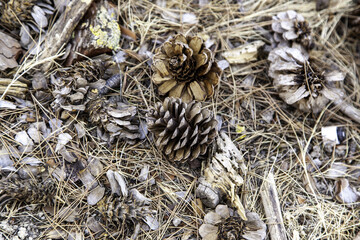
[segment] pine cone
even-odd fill
[[[245,239],[254,239],[261,240],[265,239],[266,235],[266,224],[262,221],[257,213],[253,212],[247,212],[246,215],[247,220],[245,221],[236,215],[235,211],[231,211],[226,205],[218,205],[215,209],[215,211],[211,211],[207,213],[204,217],[204,224],[200,226],[199,231],[200,236],[204,239],[232,240]]]
[[[131,235],[133,232],[136,225],[140,219],[145,219],[146,215],[151,214],[151,211],[148,206],[139,203],[129,198],[129,199],[125,200],[120,197],[117,197],[113,195],[105,196],[97,205],[98,209],[102,216],[103,222],[110,228],[117,228],[125,223],[126,223],[124,231],[126,231],[125,235]]]
[[[156,142],[155,145],[167,156],[170,161],[179,161],[184,162],[193,160],[206,153],[208,147],[213,141],[217,134],[216,126],[217,122],[212,113],[206,109],[201,109],[201,103],[196,103],[193,101],[188,104],[179,99],[171,98],[166,98],[163,104],[159,102],[155,105],[155,109],[152,109],[147,116],[149,130],[154,133]]]
[[[56,192],[56,186],[52,179],[49,178],[44,181],[40,179],[29,179],[25,180],[15,178],[17,179],[4,179],[0,181],[0,186],[1,196],[0,200],[3,200],[7,198],[20,200],[28,204],[42,204],[46,203],[49,204],[53,201],[53,197]]]
[[[161,47],[156,50],[156,53],[153,58],[153,65],[155,73],[152,77],[152,81],[157,85],[160,85],[158,89],[161,95],[167,94],[171,97],[176,97],[181,98],[185,102],[191,102],[193,99],[202,101],[214,94],[214,86],[218,84],[221,73],[221,70],[214,61],[212,52],[206,47],[203,41],[200,37],[185,37],[180,34],[165,42]]]
[[[309,56],[302,48],[278,47],[270,52],[268,59],[271,62],[268,75],[274,79],[273,83],[279,92],[279,96],[288,104],[297,106],[301,110],[307,112],[319,113],[329,103],[330,99],[334,100],[334,93],[335,93],[342,97],[343,93],[335,86],[335,82],[344,80],[345,76],[343,73],[338,71],[326,72],[318,67],[313,60],[309,60]]]
[[[244,239],[242,237],[244,225],[245,225],[243,220],[239,217],[230,217],[220,223],[219,226],[218,240],[233,240]]]
[[[286,43],[290,41],[294,41],[299,43],[303,45],[303,46],[307,48],[311,47],[312,43],[311,30],[308,24],[305,20],[303,16],[299,14],[292,10],[287,11],[278,13],[277,16],[273,16],[272,28],[274,32],[274,38],[276,42],[282,43]]]
[[[70,68],[66,68],[58,69],[56,73],[53,74],[51,78],[51,84],[53,85],[54,89],[52,93],[55,99],[51,104],[52,108],[57,112],[63,109],[70,112],[75,111],[84,111],[87,101],[91,100],[91,92],[88,97],[87,95],[89,92],[88,90],[90,86],[101,88],[105,84],[105,80],[97,81],[104,76],[106,69],[112,63],[104,58],[104,62],[101,58],[96,60],[91,60],[79,62],[75,64]]]
[[[86,106],[89,117],[90,122],[98,125],[105,129],[110,135],[113,138],[117,137],[121,139],[126,139],[130,143],[136,143],[132,140],[141,139],[145,138],[140,132],[140,122],[137,116],[137,108],[120,101],[115,97],[107,99],[101,96],[99,96],[89,102]],[[92,92],[98,92],[97,89],[93,89]]]

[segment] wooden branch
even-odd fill
[[[51,29],[46,36],[44,42],[44,51],[39,60],[43,60],[52,56],[58,53],[62,46],[64,46],[70,39],[73,31],[86,12],[90,6],[93,0],[79,0],[75,1],[71,1],[70,3]],[[51,66],[52,62],[48,61],[43,65],[42,70],[47,71]]]
[[[283,222],[279,200],[273,173],[270,172],[267,177],[264,181],[260,192],[267,219],[267,224],[269,228],[270,234],[272,240],[287,240],[286,233]]]

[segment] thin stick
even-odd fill
[[[267,223],[269,228],[270,235],[272,240],[287,240],[286,231],[284,227],[283,220],[281,213],[281,209],[280,206],[273,173],[270,172],[267,177],[264,181],[260,192],[267,219]]]

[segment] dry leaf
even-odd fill
[[[8,68],[13,68],[18,66],[18,64],[16,60],[19,55],[21,52],[21,47],[18,41],[1,31],[0,32],[0,70],[4,70]]]
[[[358,205],[360,200],[360,193],[357,191],[356,191],[354,187],[352,187],[347,179],[342,178],[342,179],[337,180],[336,183],[335,191],[336,199],[340,202],[345,204],[349,207],[353,207],[355,206],[354,203],[358,203],[355,205]]]
[[[98,183],[96,179],[94,177],[90,172],[89,168],[85,168],[87,169],[82,170],[78,173],[79,177],[86,189],[92,189],[98,185]]]
[[[117,172],[111,171],[113,170],[108,170],[106,174],[107,177],[109,181],[112,192],[112,194],[116,194],[119,196],[127,197],[128,195],[128,191],[126,183],[124,178]]]
[[[5,100],[0,100],[0,109],[16,109],[17,106],[12,102]]]
[[[241,46],[235,49],[229,50],[222,53],[222,55],[230,64],[235,63],[239,64],[240,63],[247,63],[251,61],[257,60],[258,52],[260,47],[261,47],[266,44],[262,41],[255,41],[250,43]]]
[[[105,188],[100,186],[98,186],[91,190],[88,196],[87,197],[87,201],[89,205],[96,205],[103,197],[105,193]]]
[[[61,149],[66,145],[68,144],[71,139],[72,141],[72,138],[70,134],[66,133],[62,133],[60,134],[59,134],[58,138],[58,142],[55,149],[55,152],[57,152]]]

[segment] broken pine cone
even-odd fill
[[[84,111],[86,102],[89,100],[87,95],[89,91],[89,87],[101,89],[105,84],[105,80],[101,80],[104,76],[109,66],[111,68],[113,61],[103,54],[99,58],[75,63],[71,68],[62,68],[57,70],[51,77],[50,83],[54,89],[52,93],[55,99],[51,104],[51,106],[57,113],[64,110],[68,112],[77,111]]]
[[[99,126],[106,130],[109,133],[111,138],[115,138],[126,139],[130,143],[135,143],[134,141],[138,139],[144,139],[146,134],[142,134],[142,125],[137,115],[137,110],[136,106],[132,106],[128,104],[123,102],[116,97],[111,97],[108,99],[98,94],[100,92],[96,89],[92,89],[90,92],[94,95],[93,99],[88,102],[86,106],[86,110],[88,113],[90,122]]]
[[[171,161],[180,161],[182,162],[191,161],[206,153],[209,145],[212,143],[217,135],[217,121],[214,116],[213,113],[206,109],[201,109],[201,103],[193,101],[188,104],[177,98],[171,98],[167,97],[163,103],[157,102],[154,109],[151,109],[147,116],[148,125],[149,131],[154,132],[155,144],[166,156]]]
[[[294,105],[303,111],[317,113],[321,112],[330,101],[334,101],[341,100],[344,96],[344,92],[336,86],[336,82],[343,81],[345,77],[344,73],[335,70],[330,72],[326,72],[322,69],[313,61],[309,57],[306,51],[300,46],[298,48],[294,47],[280,47],[276,48],[270,52],[268,59],[271,62],[268,75],[274,79],[273,83],[279,93],[279,95],[288,105]]]
[[[185,102],[189,102],[195,99],[196,100],[202,101],[214,94],[214,87],[218,84],[221,74],[221,70],[214,61],[213,54],[209,49],[205,47],[204,41],[199,37],[186,37],[180,34],[179,34],[164,43],[161,47],[156,50],[156,53],[153,58],[153,66],[155,73],[152,77],[153,84],[160,85],[158,89],[160,94],[180,98]]]
[[[266,235],[266,225],[260,218],[257,213],[253,212],[246,212],[247,221],[242,220],[240,217],[236,216],[236,213],[226,205],[218,205],[215,209],[215,211],[211,211],[204,216],[204,224],[200,226],[199,231],[200,236],[205,240],[212,240],[216,239],[221,240],[236,240],[240,239],[255,240],[261,240],[265,239]]]
[[[0,189],[1,193],[0,202],[4,202],[4,200],[9,199],[14,199],[19,200],[28,204],[45,204],[43,203],[51,204],[51,203],[56,192],[56,185],[54,181],[49,178],[43,181],[42,178],[31,179],[25,180],[18,178],[12,179],[2,179],[0,182]]]
[[[311,33],[311,30],[308,23],[307,23],[302,15],[297,13],[292,10],[287,10],[289,11],[279,13],[275,16],[273,16],[272,29],[274,32],[274,40],[281,45],[287,45],[287,43],[292,41],[296,42],[300,44],[306,48],[311,48],[313,44]]]

